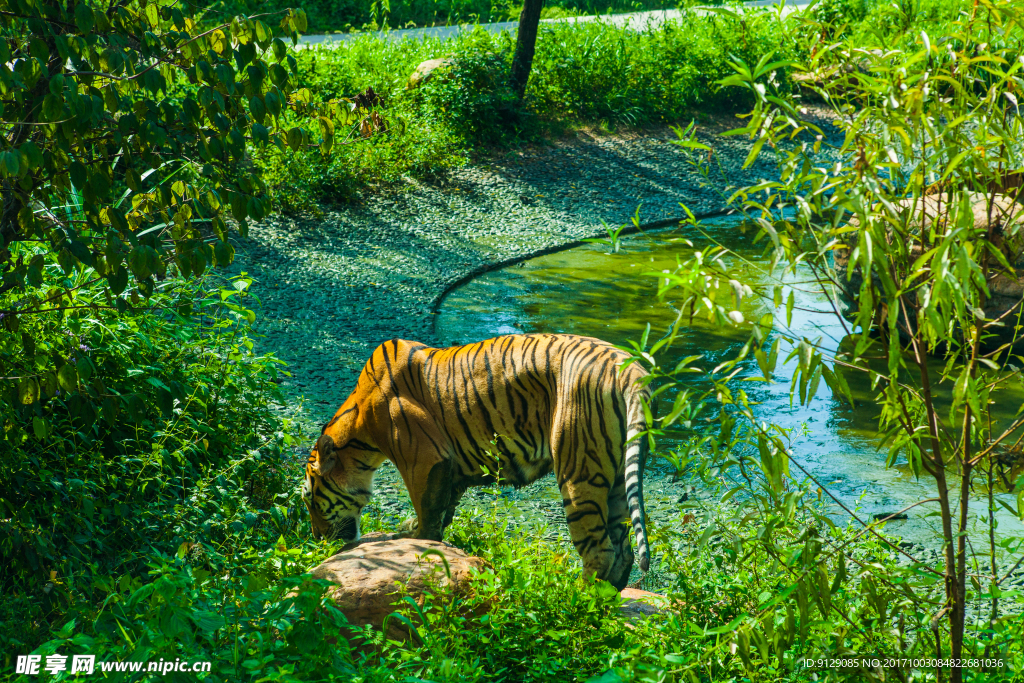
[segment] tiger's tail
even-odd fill
[[[643,401],[649,398],[649,392],[632,387],[627,394],[627,443],[625,451],[625,481],[627,501],[638,550],[639,564],[642,571],[648,572],[650,562],[643,494],[643,475],[649,447],[648,436],[640,434],[649,428],[644,409]]]

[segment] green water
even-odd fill
[[[699,248],[709,241],[698,233],[673,231],[624,239],[619,253],[611,253],[606,245],[586,245],[541,257],[482,276],[453,291],[440,306],[435,328],[439,339],[448,344],[462,344],[504,334],[539,332],[578,334],[597,337],[616,344],[639,339],[648,322],[652,325],[651,340],[660,338],[677,315],[671,301],[658,302],[654,277],[647,274],[673,268],[685,248],[679,241],[687,237]],[[795,362],[785,363],[790,346],[783,340],[774,384],[747,383],[745,389],[759,403],[754,412],[759,418],[792,430],[792,459],[865,520],[875,513],[892,513],[916,501],[934,496],[934,487],[929,478],[916,479],[903,462],[889,469],[877,432],[878,411],[869,386],[850,380],[856,407],[834,399],[823,381],[815,398],[805,407],[790,403],[789,382]],[[706,370],[733,356],[746,340],[746,332],[733,332],[697,319],[686,327],[661,363],[670,368],[678,358],[700,354]],[[832,314],[827,296],[793,280],[796,308],[789,331],[800,337],[821,338],[825,350],[834,351],[846,334],[842,321]],[[758,247],[729,220],[706,224],[710,235],[736,253],[730,264],[751,280],[765,280],[758,267],[766,264]],[[939,524],[936,503],[911,509],[908,520],[889,522],[888,531],[935,548]],[[1024,533],[1021,522],[999,506],[997,514],[1000,535]],[[1009,419],[1024,399],[1020,394],[1002,396],[996,420]],[[743,309],[747,319],[756,319],[771,309],[753,301]],[[974,511],[983,513],[988,503],[981,489],[971,505]],[[980,543],[988,535],[975,514],[972,534]],[[778,328],[786,325],[784,310],[775,313]],[[761,376],[753,362],[745,371],[746,376]],[[846,514],[835,506],[837,522]],[[798,478],[805,476],[794,466],[791,472]],[[659,477],[658,467],[649,476]],[[1001,493],[1009,503],[1014,497]]]

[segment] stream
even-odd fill
[[[734,251],[730,264],[752,281],[764,281],[762,245],[753,245],[752,233],[743,234],[733,217],[704,222],[705,236],[692,229],[671,229],[623,238],[618,254],[607,245],[589,244],[542,256],[480,276],[449,293],[440,305],[435,322],[436,337],[444,344],[464,344],[508,333],[570,333],[597,337],[618,345],[640,338],[648,322],[651,326],[650,341],[661,338],[677,315],[670,303],[657,300],[654,272],[673,268],[686,247],[679,241],[688,237],[698,249],[713,239]],[[807,407],[790,400],[790,378],[797,361],[785,362],[791,346],[782,341],[774,383],[747,383],[745,388],[756,402],[755,416],[791,430],[791,458],[863,519],[895,512],[915,502],[933,496],[935,487],[927,473],[916,479],[902,458],[891,469],[885,466],[887,452],[878,435],[878,409],[869,386],[848,376],[856,407],[834,398],[824,381]],[[747,332],[714,326],[703,319],[684,327],[671,349],[658,359],[666,367],[691,354],[704,356],[697,364],[708,369],[733,356],[746,340]],[[843,322],[832,313],[827,295],[800,287],[794,292],[797,309],[789,327],[795,336],[821,340],[824,352],[833,352],[846,334]],[[681,492],[693,490],[693,481],[675,481],[667,462],[650,462],[644,482],[649,517],[677,513]],[[937,503],[911,508],[907,519],[887,522],[886,531],[901,536],[905,541],[935,549],[941,546],[941,529]],[[987,507],[987,496],[980,485],[972,497],[971,538],[978,553],[987,547],[987,527],[981,518]],[[1024,526],[1014,515],[997,505],[998,536],[1024,536]],[[1010,420],[1024,396],[1007,392],[998,402],[995,418]],[[516,495],[552,497],[558,496],[550,476]],[[748,320],[758,318],[771,309],[749,298],[742,309]],[[840,525],[850,517],[834,504],[828,511]],[[777,328],[786,326],[784,307],[774,312]],[[746,366],[741,376],[761,376],[753,361]],[[795,465],[790,472],[799,480],[805,476]],[[1016,497],[1000,493],[1008,503]]]

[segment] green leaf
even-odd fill
[[[156,377],[147,377],[146,381],[153,386],[170,392],[169,388],[163,381]]]
[[[216,262],[219,267],[223,267],[231,264],[234,256],[234,248],[230,243],[223,241],[218,241],[214,247],[214,251]]]
[[[58,370],[57,377],[60,387],[65,391],[71,392],[76,390],[78,386],[79,377],[77,369],[73,364],[67,363]]]
[[[45,418],[34,416],[33,419],[33,431],[37,439],[44,440],[49,433],[49,423]]]
[[[179,275],[184,278],[189,278],[192,274],[190,262],[185,254],[177,254],[175,257],[175,263],[177,266],[179,271]]]
[[[822,375],[824,364],[819,362],[812,374],[807,394],[807,404],[815,397]]]
[[[95,19],[91,8],[87,2],[80,2],[76,4],[75,13],[75,22],[81,34],[87,34],[91,32],[94,26]]]
[[[108,285],[112,293],[119,296],[126,288],[128,283],[128,272],[121,264],[117,264],[107,272],[107,277]]]
[[[258,97],[252,97],[249,101],[249,106],[250,112],[255,120],[261,125],[265,120],[267,112],[267,108],[263,100]]]
[[[132,272],[138,280],[142,280],[150,276],[153,272],[151,266],[153,261],[151,251],[155,256],[155,250],[145,245],[141,245],[134,248],[129,256],[129,266]]]
[[[1021,511],[1015,508],[1011,505],[1002,499],[997,497],[995,500],[1015,517],[1021,517]]]
[[[83,382],[87,382],[93,373],[93,366],[90,360],[84,356],[80,356],[76,362],[76,368],[79,376]]]
[[[221,628],[226,625],[226,619],[221,615],[211,611],[195,611],[189,615],[199,630],[208,635]]]
[[[42,113],[45,120],[53,122],[61,119],[64,109],[64,104],[63,99],[60,95],[47,94],[44,98],[42,108]]]
[[[24,164],[31,170],[37,169],[43,164],[44,160],[43,156],[37,145],[33,141],[28,141],[20,146],[20,162]]]
[[[245,196],[234,191],[230,196],[230,204],[233,216],[240,221],[247,217],[247,202]]]
[[[281,114],[283,105],[283,100],[280,94],[274,88],[264,94],[265,105],[272,116],[277,117]]]
[[[279,38],[275,38],[273,42],[273,51],[276,59],[279,61],[283,60],[287,54],[287,47],[283,41]]]
[[[768,358],[764,350],[759,347],[754,349],[754,356],[759,368],[760,369],[765,380],[771,380],[772,374],[769,369],[768,364]]]
[[[205,254],[203,248],[197,248],[188,253],[190,268],[193,274],[197,277],[202,275],[206,268],[207,263]]]
[[[17,176],[20,166],[20,155],[15,151],[11,150],[3,153],[2,158],[0,158],[0,168],[6,176]]]
[[[27,273],[27,280],[30,285],[34,287],[38,287],[42,285],[43,281],[43,274],[45,261],[43,255],[37,253],[31,260],[28,266]]]
[[[38,382],[33,378],[24,378],[17,383],[19,401],[24,405],[30,405],[39,400],[40,394],[40,390]]]
[[[34,358],[36,353],[36,346],[35,339],[30,334],[22,333],[21,336],[23,353],[25,359],[31,362]]]
[[[592,677],[587,680],[586,683],[623,683],[624,679],[613,670],[609,670],[601,675]]]
[[[757,158],[762,147],[769,138],[768,136],[761,136],[755,143],[750,150],[743,164],[742,168],[745,169],[752,165]]]
[[[49,92],[56,97],[61,98],[63,97],[65,80],[63,75],[58,73],[58,74],[53,75],[49,81],[48,86]]]
[[[71,181],[74,186],[79,189],[84,188],[88,179],[88,175],[86,167],[80,161],[76,160],[69,165],[68,170]]]
[[[29,55],[44,64],[49,61],[49,48],[47,43],[39,36],[31,38],[29,45]]]
[[[958,153],[948,164],[940,180],[941,183],[946,180],[956,169],[967,155],[975,151],[974,147],[967,147],[967,148]]]
[[[42,389],[46,396],[51,398],[56,395],[58,384],[57,374],[53,372],[46,372],[43,376],[42,385]]]

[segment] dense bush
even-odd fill
[[[452,129],[460,131],[467,140],[499,143],[508,137],[518,119],[520,106],[510,82],[510,52],[505,45],[499,45],[500,52],[487,52],[479,50],[469,50],[459,53],[450,66],[444,67],[421,87],[421,105],[424,110],[438,113]]]
[[[329,157],[315,150],[292,151],[267,147],[253,152],[253,161],[267,183],[276,190],[275,197],[278,208],[286,211],[315,210],[318,201],[351,201],[357,197],[359,191],[377,184],[397,181],[405,174],[423,177],[463,163],[467,160],[464,140],[437,118],[420,115],[405,103],[387,109],[383,116],[391,129],[368,137],[355,134],[338,145]]]
[[[959,0],[900,0],[896,2],[882,2],[878,0],[823,0],[814,7],[813,16],[818,30],[825,29],[832,39],[849,36],[852,43],[863,47],[912,48],[914,39],[922,29],[932,32],[947,30],[965,8],[965,4]]]
[[[15,332],[15,319],[60,306],[40,291],[46,254],[55,255],[65,274],[86,266],[106,287],[107,305],[124,311],[126,295],[148,297],[173,263],[183,277],[202,273],[207,264],[227,265],[233,256],[226,219],[231,214],[244,235],[247,220],[259,220],[272,209],[265,187],[245,159],[247,143],[301,147],[310,135],[297,125],[286,131],[275,125],[281,109],[306,109],[291,93],[285,38],[305,24],[301,13],[280,13],[267,23],[242,17],[205,31],[176,7],[81,2],[69,5],[49,0],[0,13],[0,121],[6,134],[0,140],[3,210],[0,214],[0,292],[17,291],[25,295],[3,310],[6,330]],[[13,246],[21,244],[46,245],[40,253],[27,253]],[[24,377],[29,388],[38,378]]]
[[[0,641],[8,652],[47,637],[51,622],[95,605],[96,594],[117,577],[137,578],[151,553],[173,551],[200,531],[190,498],[233,457],[250,452],[249,461],[281,448],[288,438],[269,404],[278,399],[274,359],[254,357],[246,328],[256,317],[246,306],[248,279],[216,284],[208,270],[232,263],[232,232],[271,211],[267,190],[246,159],[246,142],[300,146],[309,135],[297,126],[286,132],[265,116],[293,106],[284,38],[305,25],[301,12],[280,12],[264,21],[241,17],[206,30],[172,4],[33,1],[5,3],[0,16],[0,195],[0,457],[0,584],[4,597]],[[252,466],[252,485],[274,468]]]
[[[846,38],[864,48],[911,47],[922,30],[941,34],[963,9],[957,0],[913,0],[888,4],[873,0],[824,0],[813,9],[814,26],[786,26],[769,10],[722,10],[703,16],[691,16],[642,32],[598,22],[544,24],[541,28],[525,102],[517,103],[510,93],[507,78],[513,46],[511,36],[476,30],[444,41],[435,39],[392,41],[368,35],[334,49],[294,50],[301,85],[308,89],[314,102],[353,97],[369,88],[381,97],[376,109],[388,125],[371,135],[361,135],[359,122],[350,124],[330,159],[315,152],[264,148],[254,153],[257,164],[276,192],[281,208],[309,209],[319,200],[346,200],[370,183],[393,181],[405,174],[426,176],[462,163],[480,146],[501,146],[553,134],[584,124],[639,125],[680,120],[695,112],[738,111],[753,104],[751,91],[718,83],[732,72],[731,61],[737,58],[748,64],[803,58],[815,40]],[[407,89],[408,78],[420,62],[445,57],[453,62],[420,88]],[[789,66],[778,67],[759,77],[765,83],[772,81],[781,95],[791,93]],[[803,35],[806,30],[819,31],[817,36]]]
[[[839,134],[832,134],[760,77],[772,66],[737,62],[728,83],[746,88],[756,99],[741,133],[755,141],[747,163],[769,146],[776,151],[777,170],[771,180],[730,189],[729,204],[756,227],[765,263],[754,278],[726,263],[724,245],[681,248],[675,268],[658,273],[659,295],[695,318],[705,317],[725,331],[750,335],[732,359],[715,358],[701,378],[713,385],[705,391],[693,379],[699,356],[654,366],[660,391],[679,391],[672,411],[659,427],[686,442],[686,454],[734,487],[726,493],[743,525],[734,532],[708,524],[704,536],[720,535],[734,557],[756,558],[762,550],[791,574],[730,623],[737,651],[751,675],[775,664],[782,674],[796,642],[813,658],[868,652],[901,653],[901,658],[952,658],[935,667],[882,662],[875,676],[917,681],[1019,680],[1023,598],[1013,577],[1021,564],[1021,527],[996,520],[997,506],[1024,521],[1024,485],[1019,468],[1004,471],[1000,443],[1021,437],[1022,397],[1001,388],[1020,385],[1020,296],[1002,294],[995,283],[1020,279],[1013,243],[1023,217],[1013,177],[1024,164],[1018,140],[1024,124],[1017,102],[1024,35],[1020,3],[999,1],[953,11],[945,2],[876,33],[844,33],[811,12],[786,24],[802,33],[807,59],[793,68],[821,80],[813,87]],[[883,536],[792,454],[793,434],[757,408],[740,382],[789,384],[791,402],[806,405],[826,385],[834,401],[867,403],[878,418],[878,446],[888,451],[886,467],[903,468],[921,481],[923,493],[902,511],[926,505],[935,522],[928,544],[942,551],[936,560]],[[793,334],[794,289],[809,286],[827,296],[835,288],[850,306],[843,339]],[[811,492],[879,542],[867,555],[841,534]],[[694,163],[711,171],[691,127],[681,144],[698,151]],[[826,631],[817,633],[806,617],[817,609]],[[756,315],[744,316],[740,300],[755,301]],[[868,13],[864,23],[893,14],[881,8]],[[988,207],[989,219],[976,220],[973,207]],[[878,559],[895,553],[905,556],[899,564]],[[872,389],[855,400],[851,385]],[[776,362],[787,353],[791,364],[782,372]],[[667,348],[675,331],[656,345]],[[822,164],[825,149],[836,161]],[[836,307],[817,315],[842,315]]]
[[[89,271],[67,276],[53,263],[45,267],[45,284],[54,290],[74,292],[77,308],[24,318],[17,334],[0,334],[0,365],[7,375],[41,378],[32,395],[4,404],[0,416],[6,436],[0,461],[0,559],[0,585],[14,603],[6,608],[23,612],[15,623],[1,617],[0,642],[14,646],[27,637],[23,623],[34,623],[45,635],[47,618],[93,596],[96,584],[121,575],[136,575],[152,551],[172,552],[202,525],[217,522],[218,513],[198,519],[195,497],[230,460],[249,454],[246,484],[261,482],[278,466],[274,460],[261,461],[290,440],[270,403],[280,399],[275,382],[280,373],[273,358],[253,356],[247,327],[254,314],[248,306],[250,280],[238,277],[218,287],[212,277],[189,284],[169,277],[133,316],[93,305],[104,300]]]

